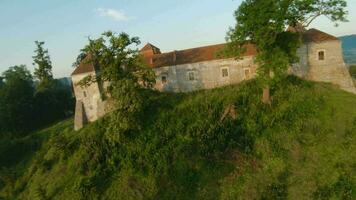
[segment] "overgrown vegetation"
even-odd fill
[[[142,114],[145,98],[145,90],[152,89],[155,82],[155,72],[145,64],[138,51],[137,47],[140,43],[139,37],[130,37],[128,34],[124,33],[117,34],[110,31],[106,31],[98,39],[89,39],[89,43],[82,49],[80,54],[77,59],[78,61],[85,55],[87,55],[87,62],[92,63],[95,68],[101,71],[94,76],[90,75],[84,78],[81,83],[84,87],[95,82],[104,90],[102,95],[110,97],[114,104],[113,114],[110,118],[111,123],[106,124],[111,128],[110,132],[121,133],[131,128],[140,126],[137,120],[138,115]],[[104,86],[106,82],[109,86]],[[122,123],[123,120],[127,123]]]
[[[112,122],[109,115],[77,132],[72,131],[72,120],[66,121],[25,138],[20,139],[8,144],[1,144],[0,199],[172,199],[354,199],[356,195],[355,155],[356,109],[351,109],[356,103],[356,97],[326,84],[317,84],[300,80],[294,77],[288,77],[272,87],[273,100],[271,106],[265,106],[260,101],[259,90],[254,80],[241,85],[184,94],[168,94],[147,92],[142,114],[137,117],[140,127],[124,125],[130,121],[117,121],[119,126],[129,127],[120,133],[110,131],[107,124]]]

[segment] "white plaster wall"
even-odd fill
[[[340,41],[326,41],[328,42],[316,43],[310,43],[308,51],[308,62],[310,66],[309,72],[307,78],[315,81],[328,82],[338,85],[343,89],[352,92],[356,92],[352,79],[347,69],[343,59],[341,43]],[[318,60],[318,52],[322,50],[325,51],[325,60]]]
[[[240,82],[244,80],[254,78],[256,74],[256,66],[253,62],[253,57],[245,57],[241,60],[229,59],[225,59],[210,61],[187,64],[168,67],[156,68],[155,71],[157,77],[156,82],[155,88],[161,91],[186,92],[203,89],[207,89],[224,86],[224,85],[235,84]],[[221,68],[228,68],[229,73],[229,77],[222,77]],[[194,72],[195,76],[195,81],[190,81],[188,77],[188,72]],[[161,79],[162,75],[167,77],[167,83],[163,84]],[[245,77],[245,73],[244,69],[249,69],[250,73],[249,77]]]
[[[78,84],[82,79],[90,75],[95,75],[95,72],[89,72],[91,73],[87,73],[75,75],[72,76],[72,80],[74,89],[75,96],[77,101],[79,101],[83,102],[85,114],[86,114],[87,118],[90,122],[97,120],[97,119],[105,114],[105,102],[103,101],[102,100],[99,88],[97,83],[92,83],[91,85],[83,87]],[[86,97],[84,96],[84,92],[86,92]]]
[[[295,64],[293,64],[291,69],[291,73],[302,78],[306,78],[308,75],[309,70],[308,59],[308,44],[304,44],[297,50],[297,54],[299,58],[299,62]]]

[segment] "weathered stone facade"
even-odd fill
[[[156,76],[156,84],[155,88],[161,91],[176,92],[186,92],[203,89],[209,89],[238,83],[248,79],[254,78],[257,66],[254,64],[252,55],[249,57],[245,57],[241,60],[231,59],[222,59],[210,61],[206,61],[195,63],[185,64],[172,66],[162,67],[154,69]]]
[[[96,75],[95,71],[91,72],[83,73],[80,74],[72,75],[72,80],[74,88],[74,93],[77,101],[76,105],[75,120],[75,130],[79,130],[87,121],[92,122],[103,116],[107,111],[108,104],[106,100],[103,99],[102,94],[103,94],[98,84],[94,83],[88,86],[82,86],[80,83],[81,80],[87,76],[92,75]],[[78,106],[82,106],[84,108],[78,108]]]
[[[341,41],[337,40],[330,41],[326,41],[319,43],[310,43],[302,45],[307,49],[307,54],[302,54],[303,56],[307,55],[307,64],[304,68],[308,69],[303,77],[310,80],[324,82],[329,82],[334,84],[340,86],[341,89],[354,93],[356,93],[355,87],[351,77],[344,62],[342,52]],[[325,60],[319,60],[319,52],[324,52]]]
[[[152,67],[156,74],[156,83],[155,88],[160,91],[169,92],[186,92],[203,89],[209,89],[231,84],[235,84],[255,77],[258,66],[254,62],[254,58],[257,52],[252,45],[248,45],[246,49],[246,53],[239,59],[230,58],[226,59],[217,59],[216,52],[225,47],[222,45],[216,45],[167,53],[163,53],[156,47],[148,43],[140,52],[143,56],[147,64]],[[298,50],[300,61],[290,68],[290,72],[295,75],[310,80],[328,82],[338,85],[342,89],[356,94],[356,90],[351,77],[348,72],[342,56],[341,42],[335,37],[312,28],[311,30],[303,32],[303,44]],[[86,121],[92,122],[103,116],[108,110],[109,104],[103,98],[103,90],[96,82],[84,88],[78,84],[83,78],[89,75],[96,75],[96,71],[94,67],[86,62],[84,62],[73,72],[72,77],[77,104],[75,122],[75,126],[76,130],[81,128]]]

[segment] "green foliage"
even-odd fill
[[[24,65],[17,66],[11,67],[3,73],[5,83],[0,89],[0,138],[6,134],[12,132],[16,132],[16,133],[30,130],[33,126],[33,120],[32,116],[33,108],[33,98],[34,92],[32,76],[31,75]]]
[[[34,75],[39,81],[36,88],[36,92],[34,96],[34,109],[36,113],[36,118],[35,127],[42,127],[55,121],[67,117],[74,108],[74,99],[72,93],[71,88],[66,88],[62,86],[58,81],[53,79],[52,70],[52,65],[49,54],[47,49],[44,49],[43,45],[46,44],[43,42],[35,41],[36,47],[35,54],[33,57],[33,63],[36,67],[35,70]]]
[[[355,79],[356,79],[356,65],[351,65],[349,68],[350,75]]]
[[[8,146],[6,153],[0,152],[0,162],[8,157],[18,158],[0,174],[0,197],[8,199],[44,198],[53,199],[224,199],[307,199],[326,197],[341,199],[354,199],[355,183],[355,148],[356,112],[348,108],[356,102],[354,95],[336,89],[329,85],[312,83],[293,77],[287,77],[279,84],[270,85],[274,100],[269,108],[265,106],[259,101],[259,88],[254,80],[241,85],[184,94],[164,94],[145,90],[145,103],[135,119],[139,126],[125,128],[127,134],[117,134],[111,131],[112,118],[118,114],[114,112],[77,132],[72,130],[73,122],[67,121],[45,130],[25,139],[20,143]],[[33,153],[27,154],[22,150],[13,156],[10,151],[20,145],[24,146],[34,143],[42,145],[27,148]],[[117,121],[117,126],[124,126],[128,121]],[[232,105],[234,112],[223,115]]]
[[[155,75],[152,69],[145,65],[137,49],[130,48],[141,43],[137,37],[130,37],[127,33],[116,34],[110,31],[101,34],[103,35],[97,39],[89,39],[89,43],[82,51],[81,55],[88,55],[89,61],[101,72],[94,76],[88,76],[81,81],[83,85],[89,85],[93,82],[98,82],[101,86],[106,82],[110,83],[109,85],[103,93],[105,95],[109,94],[115,102],[115,111],[116,115],[113,115],[109,124],[111,128],[110,132],[121,133],[127,132],[132,127],[138,127],[137,116],[142,109],[145,101],[143,94],[144,94],[143,90],[152,88],[155,81]]]
[[[37,90],[48,89],[53,84],[52,65],[49,54],[47,49],[44,49],[43,45],[46,43],[44,42],[35,41],[36,47],[35,54],[33,57],[33,65],[37,66],[36,67],[35,70],[34,75],[39,81],[39,85]]]
[[[4,82],[0,89],[0,138],[9,137],[23,136],[23,134],[28,134],[35,129],[43,127],[58,120],[63,119],[69,116],[74,108],[74,99],[72,95],[71,88],[63,87],[57,80],[52,80],[51,87],[49,88],[41,88],[35,92],[34,82],[30,73],[23,64],[19,66],[11,67],[3,73]]]
[[[1,88],[4,84],[3,77],[0,77],[0,90]]]
[[[74,103],[75,101],[70,87],[64,87],[56,80],[52,80],[51,87],[49,88],[43,88],[37,91],[34,96],[34,108],[36,116],[36,127],[43,127],[43,126],[54,122],[60,119],[63,119],[71,115],[74,108]]]
[[[315,0],[303,0],[299,1],[283,0],[245,0],[235,12],[236,24],[234,28],[231,28],[227,35],[227,40],[229,44],[227,51],[235,56],[239,56],[246,49],[243,49],[245,44],[250,43],[255,44],[258,52],[256,60],[259,65],[259,76],[264,83],[270,84],[271,71],[277,79],[284,75],[290,65],[298,60],[296,52],[300,44],[300,36],[298,32],[294,33],[286,31],[286,27],[290,26],[294,27],[299,26],[306,27],[319,16],[326,16],[334,22],[342,21],[346,21],[345,17],[347,13],[345,10],[346,4],[346,0],[329,0],[325,1]]]

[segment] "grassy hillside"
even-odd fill
[[[254,81],[235,86],[186,94],[153,94],[147,101],[147,106],[139,124],[124,133],[112,133],[107,130],[107,118],[87,126],[77,133],[72,130],[72,118],[24,138],[0,143],[0,199],[180,199],[356,199],[356,96],[340,90],[330,85],[303,81],[289,76],[283,83],[272,88],[273,102],[271,106],[260,105],[260,91],[255,86]]]

